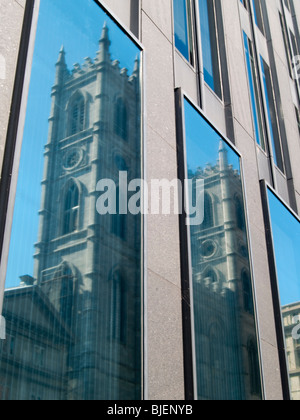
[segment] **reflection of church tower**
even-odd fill
[[[67,68],[64,47],[60,52],[56,67],[56,77],[52,92],[52,106],[49,121],[49,136],[45,151],[45,164],[40,215],[39,239],[36,245],[34,277],[70,330],[72,339],[69,348],[65,397],[80,399],[103,399],[107,398],[126,399],[128,394],[132,398],[137,373],[134,349],[138,352],[139,338],[134,334],[139,328],[134,326],[140,319],[139,309],[135,302],[140,300],[139,259],[136,255],[136,244],[140,239],[139,219],[131,216],[99,216],[96,210],[96,185],[99,180],[108,178],[117,181],[119,173],[130,169],[128,177],[141,177],[137,157],[140,153],[139,88],[139,60],[135,62],[133,73],[129,77],[127,69],[120,69],[118,61],[111,61],[108,26],[104,25],[100,41],[100,47],[95,59],[86,58],[83,65],[75,64],[71,73]]]
[[[248,399],[260,397],[260,376],[253,376],[252,372],[259,372],[258,365],[256,336],[247,239],[242,196],[241,176],[228,161],[228,152],[226,144],[221,140],[219,151],[219,159],[215,166],[208,164],[205,169],[199,168],[196,174],[191,175],[205,180],[204,222],[199,226],[192,226],[191,231],[192,249],[196,251],[192,257],[194,284],[195,317],[196,331],[201,333],[196,338],[196,348],[198,365],[199,391],[205,390],[206,394],[201,396],[205,399],[224,397],[228,399]],[[246,379],[243,384],[240,379],[243,375]],[[238,355],[243,352],[243,361]]]

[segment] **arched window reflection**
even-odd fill
[[[128,136],[128,114],[126,105],[122,98],[118,98],[115,105],[114,114],[114,129],[116,134],[120,137],[125,140],[127,140]]]
[[[236,221],[238,229],[243,230],[241,231],[245,230],[245,225],[244,208],[240,198],[237,195],[235,198],[235,205]]]
[[[66,192],[64,199],[63,215],[62,232],[63,235],[70,234],[78,229],[79,211],[79,191],[78,187],[75,182],[71,182],[69,187]]]
[[[72,101],[70,107],[70,124],[69,135],[73,135],[80,132],[84,130],[85,114],[85,104],[84,97],[80,94],[78,94]]]
[[[211,283],[218,283],[218,277],[216,272],[212,268],[208,268],[205,272],[204,275],[204,279],[208,280]]]
[[[259,396],[261,392],[261,388],[260,375],[259,376],[260,369],[258,355],[258,351],[257,346],[253,339],[252,339],[250,340],[249,340],[247,348],[248,356],[249,369],[250,385],[251,394]]]
[[[112,295],[112,314],[111,318],[112,326],[112,338],[118,341],[123,344],[127,343],[126,342],[127,328],[127,294],[125,282],[124,278],[120,272],[121,271],[117,271],[113,274]]]
[[[213,227],[214,225],[214,216],[213,201],[211,196],[207,193],[205,193],[204,198],[204,220],[202,226],[203,229],[208,229]]]
[[[245,311],[251,314],[253,314],[254,310],[253,305],[252,293],[251,280],[247,272],[243,270],[242,277],[243,294],[244,302],[244,307]]]
[[[74,276],[71,268],[67,263],[63,263],[59,268],[56,273],[54,277],[54,281],[57,285],[58,292],[55,298],[59,300],[56,302],[56,306],[61,317],[63,321],[66,325],[71,325],[73,316],[74,288]]]
[[[126,238],[126,231],[127,225],[126,223],[127,219],[127,215],[125,214],[120,214],[120,190],[119,185],[116,190],[116,214],[112,215],[112,224],[111,229],[112,233],[120,238],[120,239],[125,240]]]

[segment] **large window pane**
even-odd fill
[[[97,184],[104,179],[111,180],[119,192],[119,172],[127,172],[128,180],[141,178],[142,153],[141,122],[141,50],[112,20],[97,3],[91,0],[41,0],[40,6],[26,114],[6,278],[3,314],[6,320],[7,339],[0,344],[0,400],[53,400],[141,399],[141,356],[142,224],[141,215],[133,216],[117,210],[117,214],[100,215],[97,201],[101,194]]]
[[[204,218],[201,224],[190,226],[190,242],[192,271],[191,276],[194,318],[194,328],[198,399],[223,400],[253,400],[262,398],[257,333],[256,328],[252,280],[245,212],[240,159],[236,153],[186,99],[184,105],[185,114],[186,168],[189,179],[204,181]],[[189,194],[191,203],[193,192],[191,188]]]
[[[296,400],[300,400],[300,302],[300,264],[299,260],[300,238],[300,225],[299,221],[281,202],[273,193],[272,191],[268,189],[268,198],[270,218],[277,277],[280,298],[282,321],[285,338],[285,349],[286,357],[290,378],[290,387],[292,399]]]

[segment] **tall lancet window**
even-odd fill
[[[73,283],[74,277],[71,269],[68,264],[64,263],[59,269],[54,279],[59,282],[60,292],[59,296],[56,297],[59,298],[58,306],[60,315],[62,319],[67,325],[71,325],[72,321],[73,303]]]
[[[235,196],[234,204],[235,206],[236,218],[237,228],[243,231],[245,228],[245,218],[243,210],[243,205],[241,199],[237,196]]]
[[[127,297],[126,288],[125,284],[124,279],[120,272],[116,272],[113,276],[112,295],[112,318],[111,316],[112,324],[111,326],[112,330],[112,337],[116,340],[123,344],[126,344],[126,340],[127,308]]]
[[[119,172],[128,173],[128,186],[133,181],[143,179],[143,71],[143,49],[137,40],[121,26],[100,3],[93,0],[73,1],[31,0],[25,15],[24,52],[30,39],[30,59],[22,58],[26,66],[17,77],[22,86],[24,73],[28,75],[22,96],[14,99],[15,118],[11,121],[15,130],[9,130],[4,168],[0,183],[0,203],[6,211],[0,211],[1,225],[6,232],[1,252],[0,289],[0,315],[6,319],[6,334],[9,339],[6,355],[0,351],[0,400],[29,400],[33,398],[47,400],[138,400],[143,398],[143,344],[144,224],[139,201],[131,200],[133,211],[128,212],[128,194],[123,193],[123,180],[118,182]],[[7,357],[12,336],[18,350],[18,357]],[[118,198],[114,200],[115,189],[107,181],[113,181],[118,187]],[[32,17],[33,21],[32,35],[28,36]]]
[[[123,240],[127,240],[126,239],[127,215],[123,214],[121,214],[120,209],[120,188],[118,185],[116,192],[116,214],[112,215],[112,219],[111,232],[118,237]]]
[[[64,198],[63,217],[62,231],[63,235],[70,234],[78,229],[79,211],[79,191],[78,186],[72,181],[66,193]]]
[[[70,135],[73,135],[83,131],[84,130],[85,114],[85,106],[84,99],[82,95],[78,95],[74,101],[72,101],[70,112]]]
[[[126,105],[122,98],[119,98],[116,102],[115,106],[114,115],[114,125],[115,133],[120,137],[125,140],[127,140],[128,136],[128,114]]]
[[[202,225],[202,229],[208,229],[213,227],[214,225],[214,215],[213,202],[211,197],[209,194],[205,193],[204,200],[204,220]]]

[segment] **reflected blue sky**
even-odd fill
[[[118,58],[121,67],[126,67],[131,75],[133,70],[134,62],[140,51],[137,46],[133,43],[93,0],[41,0],[38,25],[37,31],[26,116],[15,206],[6,284],[7,288],[19,285],[19,276],[27,274],[33,275],[33,264],[34,244],[37,240],[39,220],[38,215],[41,200],[40,195],[44,164],[43,154],[48,134],[48,121],[51,105],[51,88],[54,82],[55,74],[55,66],[62,44],[65,48],[67,67],[71,70],[75,63],[83,64],[86,57],[94,59],[99,48],[99,41],[104,23],[108,25],[111,42],[111,55],[113,60]]]
[[[228,152],[228,163],[233,166],[233,169],[240,171],[240,162],[239,157],[221,137],[204,119],[192,105],[185,99],[184,105],[185,113],[186,135],[188,170],[194,172],[200,167],[204,170],[208,163],[213,166],[217,164],[219,156],[220,141],[222,141]]]
[[[268,188],[268,195],[272,229],[276,261],[277,273],[280,293],[281,305],[283,306],[298,302],[300,301],[300,262],[299,258],[300,242],[300,224],[298,221],[277,198]]]

